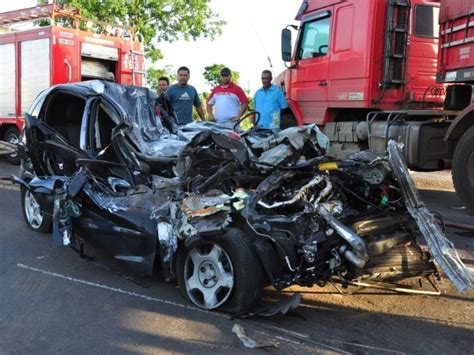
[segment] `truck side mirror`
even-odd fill
[[[287,28],[286,28],[282,30],[281,37],[281,48],[282,60],[286,62],[292,61],[291,60],[291,38],[292,36],[291,31]]]

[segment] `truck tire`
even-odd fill
[[[207,309],[216,309],[235,314],[245,313],[255,306],[262,293],[264,284],[263,269],[253,248],[251,242],[240,229],[229,228],[224,234],[212,236],[203,237],[203,242],[188,249],[182,244],[177,255],[176,271],[178,283],[183,294],[186,298],[200,308]]]
[[[19,140],[20,132],[17,127],[13,126],[14,127],[9,127],[6,131],[4,138],[4,141],[8,143],[14,144],[18,144]],[[15,165],[19,165],[20,163],[20,159],[17,153],[14,153],[6,156],[9,163]]]
[[[452,176],[455,189],[458,196],[468,209],[474,212],[474,126],[471,126],[461,138],[456,147],[454,154],[452,168]]]

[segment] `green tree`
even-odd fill
[[[213,87],[217,86],[220,82],[220,73],[221,69],[225,67],[227,65],[221,64],[212,64],[214,65],[206,66],[204,69],[203,76],[207,84],[211,87]],[[235,83],[239,82],[240,75],[238,71],[235,71],[231,70],[232,77],[232,81]]]
[[[174,41],[182,38],[186,40],[194,40],[202,36],[214,38],[222,33],[222,26],[225,25],[225,21],[220,20],[217,14],[210,9],[210,0],[88,0],[62,0],[61,2],[80,9],[82,17],[100,21],[104,23],[119,24],[132,29],[143,37],[147,57],[154,62],[163,57],[161,51],[157,48],[156,44],[162,41]]]
[[[176,71],[172,65],[166,65],[166,66],[156,69],[158,68],[149,68],[147,71],[146,77],[148,85],[150,88],[156,91],[157,90],[158,82],[158,78],[164,76],[168,77],[170,81],[170,84],[176,81],[177,77]]]
[[[204,92],[199,95],[201,102],[203,108],[206,113],[206,103],[208,98],[210,94],[210,92]],[[200,121],[200,118],[198,114],[196,109],[193,106],[193,115],[192,113],[193,120],[198,121]],[[207,114],[206,115],[207,117]]]

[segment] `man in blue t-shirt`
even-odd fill
[[[193,106],[196,107],[197,112],[202,121],[205,117],[199,96],[195,88],[187,83],[190,77],[190,72],[188,68],[183,66],[178,69],[177,73],[178,79],[178,83],[171,86],[167,89],[166,93],[170,100],[173,108],[176,115],[178,124],[183,125],[192,122],[192,110]]]
[[[254,96],[254,110],[260,113],[260,119],[258,123],[261,126],[265,128],[275,129],[280,128],[281,115],[281,111],[289,106],[281,89],[271,83],[272,79],[272,73],[268,70],[264,70],[261,76],[262,88],[258,89]]]

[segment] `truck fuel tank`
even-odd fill
[[[403,144],[403,152],[409,168],[417,170],[436,170],[450,167],[454,150],[454,146],[452,142],[443,140],[451,121],[441,121],[434,119],[424,121],[401,121],[391,122],[387,120],[371,122],[368,132],[368,141],[369,149],[377,153],[381,154],[386,151],[387,143],[390,139],[394,139]]]

